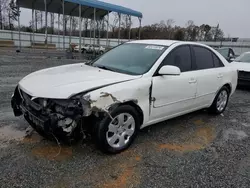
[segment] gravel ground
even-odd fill
[[[249,90],[237,90],[231,99],[228,107],[224,114],[219,116],[208,115],[206,111],[200,111],[152,126],[141,131],[134,144],[126,151],[118,155],[104,155],[96,149],[91,140],[71,146],[59,146],[55,143],[43,139],[35,133],[30,136],[25,135],[31,130],[23,118],[15,118],[10,107],[10,97],[18,81],[24,76],[33,71],[48,67],[77,62],[77,60],[63,60],[23,57],[15,55],[11,56],[4,55],[0,56],[0,182],[0,187],[23,187],[27,188],[42,187],[54,188],[65,187],[102,187],[106,188],[141,187],[223,187],[250,187],[250,99]]]

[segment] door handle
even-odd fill
[[[223,77],[223,73],[222,75],[221,73],[217,75],[217,78],[222,78]]]
[[[198,81],[194,78],[191,78],[189,81],[190,84],[196,83]]]

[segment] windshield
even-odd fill
[[[140,75],[145,73],[149,71],[152,66],[165,50],[166,50],[167,46],[152,45],[146,44],[126,43],[124,44],[119,46],[109,51],[105,54],[96,60],[92,65],[95,66],[109,70],[122,73],[134,75]]]
[[[222,56],[226,58],[228,55],[228,50],[230,49],[224,48],[222,49],[217,49],[217,50]]]
[[[244,53],[242,54],[234,60],[237,62],[246,62],[250,63],[250,53]]]

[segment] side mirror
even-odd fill
[[[229,57],[229,62],[231,62],[235,60],[235,57]]]
[[[180,69],[178,67],[169,65],[165,65],[167,66],[162,66],[160,70],[159,69],[158,74],[163,75],[180,75],[181,73]]]

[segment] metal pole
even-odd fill
[[[69,44],[71,44],[72,30],[72,16],[70,16],[70,33],[69,40]]]
[[[81,36],[82,36],[81,32],[82,26],[81,13],[81,6],[79,3],[79,53],[81,53]]]
[[[119,20],[119,24],[118,37],[118,46],[120,43],[120,36],[121,22],[121,15],[122,14],[118,13]]]
[[[100,29],[102,20],[101,19],[98,23],[98,45],[100,45]]]
[[[82,41],[85,46],[85,37],[87,32],[86,30],[83,37],[83,41]],[[82,17],[80,23],[81,21],[81,26],[82,24],[83,19]]]
[[[21,39],[20,26],[20,10],[19,1],[17,1],[18,11],[18,25],[19,39],[19,50],[21,50]]]
[[[60,49],[60,14],[58,14],[58,46]]]
[[[1,24],[0,29],[4,30],[3,27],[3,20],[2,11],[3,13],[2,6],[2,1],[0,0],[0,20]]]
[[[131,24],[132,26],[131,16],[129,16],[129,42],[131,38]]]
[[[92,43],[92,27],[93,21],[91,19],[90,26],[90,46]]]
[[[139,37],[138,37],[140,41],[141,35],[141,20],[143,19],[139,18],[139,24],[140,22],[139,31]]]
[[[47,30],[47,2],[48,1],[44,0],[45,8],[45,43],[47,47],[47,33],[48,35]]]
[[[32,44],[33,42],[32,48],[35,42],[34,36],[34,32],[35,28],[33,27],[35,27],[34,20],[34,10],[32,7]]]
[[[106,47],[108,47],[108,43],[109,33],[109,12],[108,10],[107,21],[107,36]]]
[[[63,14],[63,51],[65,48],[65,15],[64,12],[65,14],[64,9],[64,0],[62,0],[62,4]]]
[[[94,37],[94,43],[93,43],[95,46],[96,34],[96,27],[95,29],[96,23],[96,8],[94,8],[94,34],[93,39]]]
[[[50,41],[52,45],[52,34],[54,34],[54,13],[52,13],[50,14],[51,22],[51,28]]]

